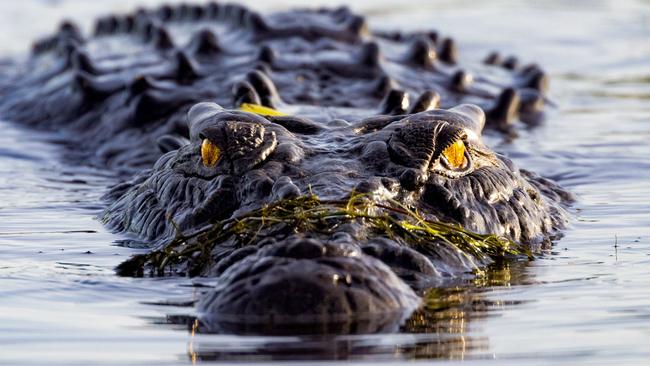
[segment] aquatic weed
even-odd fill
[[[175,266],[187,266],[186,270],[191,276],[203,273],[212,262],[212,253],[215,246],[227,242],[234,248],[252,245],[265,237],[279,238],[295,233],[309,233],[327,236],[335,233],[341,224],[356,223],[363,225],[370,237],[386,237],[414,248],[424,253],[433,252],[443,243],[457,250],[459,254],[468,258],[472,264],[475,260],[482,261],[487,258],[498,259],[510,256],[530,256],[529,250],[497,235],[473,233],[457,225],[426,219],[417,212],[394,200],[388,199],[378,203],[365,194],[352,193],[348,200],[322,200],[312,194],[305,195],[268,204],[243,215],[214,223],[190,234],[178,232],[175,238],[162,248],[143,255],[137,255],[118,267],[119,273],[127,275],[142,275],[145,268],[151,269],[154,274],[161,275]]]

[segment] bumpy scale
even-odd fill
[[[182,5],[100,18],[92,36],[85,36],[70,22],[63,23],[55,34],[35,43],[30,58],[7,66],[10,70],[0,80],[0,116],[25,124],[69,133],[70,161],[104,167],[131,178],[109,190],[103,221],[112,229],[151,243],[153,255],[182,252],[177,246],[197,248],[191,255],[176,257],[175,272],[219,277],[218,286],[199,303],[203,322],[216,331],[228,323],[292,323],[365,321],[371,330],[401,319],[421,303],[416,291],[490,262],[481,248],[459,247],[437,229],[441,222],[462,226],[444,226],[458,237],[478,239],[464,229],[536,248],[547,243],[565,223],[564,208],[571,196],[550,181],[518,168],[509,160],[492,152],[479,140],[483,127],[506,129],[515,121],[534,122],[541,118],[548,81],[545,73],[536,65],[521,66],[516,58],[491,54],[480,65],[462,65],[455,42],[434,32],[370,32],[364,18],[345,9],[295,10],[264,15],[237,5],[212,3],[205,6]],[[302,211],[304,221],[264,221],[270,206],[299,202],[307,196],[312,211]],[[120,271],[136,275],[154,263],[148,259],[127,262]],[[244,241],[242,218],[265,223]],[[365,208],[349,202],[362,199]]]

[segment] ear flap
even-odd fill
[[[233,174],[242,174],[252,169],[266,159],[277,147],[277,141],[275,132],[264,129],[262,125],[246,123],[243,127],[246,129],[259,130],[260,134],[255,138],[252,137],[258,134],[247,133],[234,135],[240,137],[233,144],[228,146],[228,157],[232,160]]]
[[[423,120],[417,121],[409,121],[406,119],[401,122],[402,126],[394,131],[388,141],[388,150],[393,160],[407,167],[423,171],[429,167],[436,145],[436,137],[440,131],[442,124],[437,122]]]
[[[277,145],[277,140],[275,132],[266,129],[264,125],[255,122],[247,121],[222,120],[218,126],[207,127],[201,130],[205,137],[217,145],[223,151],[223,158],[227,163],[229,173],[234,174],[242,174],[248,171],[266,159],[275,149]],[[211,118],[208,118],[209,121],[215,121]]]

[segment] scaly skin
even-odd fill
[[[315,195],[325,201],[345,201],[360,193],[376,204],[398,208],[404,206],[422,213],[429,219],[455,223],[475,232],[495,234],[538,249],[565,224],[563,205],[570,197],[553,183],[517,168],[506,158],[495,154],[479,141],[485,115],[479,107],[465,104],[448,110],[439,109],[400,116],[383,116],[319,125],[305,118],[270,116],[265,117],[240,111],[226,110],[213,103],[200,103],[189,111],[190,143],[161,157],[153,168],[112,189],[106,198],[110,203],[103,220],[115,231],[133,233],[156,243],[153,247],[160,249],[176,237],[213,223],[233,219],[278,202],[306,195]],[[220,322],[240,318],[250,322],[321,322],[407,312],[416,307],[419,299],[407,284],[416,289],[438,284],[488,262],[489,258],[465,253],[437,239],[428,247],[412,248],[403,237],[386,238],[377,235],[375,226],[363,221],[332,220],[316,231],[282,227],[265,228],[242,247],[236,236],[225,239],[210,249],[210,259],[203,261],[194,260],[194,253],[175,263],[175,272],[221,277],[219,287],[200,305],[207,317]],[[465,143],[468,163],[463,169],[451,169],[441,153],[445,148],[459,139]],[[216,166],[208,167],[202,161],[201,146],[205,138],[221,148],[221,156]],[[143,269],[125,266],[124,274],[136,274]]]
[[[93,37],[85,37],[72,23],[64,23],[56,34],[36,43],[32,54],[25,62],[15,62],[0,87],[0,114],[6,118],[41,128],[72,132],[69,141],[79,160],[134,177],[110,189],[103,221],[112,229],[151,243],[152,249],[165,249],[174,238],[303,196],[316,196],[324,202],[346,202],[360,195],[378,211],[403,219],[406,211],[417,211],[423,219],[457,224],[479,234],[494,234],[537,250],[562,228],[566,219],[563,208],[571,196],[551,182],[514,166],[510,160],[491,151],[480,139],[483,128],[509,129],[514,121],[534,122],[541,118],[548,78],[537,65],[520,66],[515,58],[490,54],[483,65],[461,66],[454,41],[435,32],[371,33],[362,18],[345,8],[289,11],[264,16],[240,6],[211,4],[206,6],[185,5],[99,19]],[[207,324],[243,323],[298,323],[382,320],[367,329],[378,329],[418,307],[420,300],[415,291],[435,284],[489,262],[488,256],[463,251],[443,240],[431,240],[426,247],[412,247],[405,237],[380,235],[367,219],[348,219],[323,222],[319,231],[270,225],[242,246],[234,235],[212,246],[207,262],[185,257],[183,273],[219,276],[219,285],[198,305]],[[212,164],[201,151],[206,142],[218,147]],[[256,114],[237,110],[251,104],[270,108]],[[451,145],[463,147],[453,157],[446,152]]]

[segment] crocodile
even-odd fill
[[[482,130],[511,131],[519,122],[534,123],[543,119],[549,76],[536,64],[522,65],[516,57],[490,53],[482,62],[463,64],[455,41],[435,31],[370,31],[365,18],[346,8],[297,9],[264,15],[236,4],[169,5],[99,18],[88,37],[72,21],[64,21],[55,33],[36,42],[28,58],[11,61],[0,85],[0,115],[12,121],[62,134],[73,161],[108,169],[124,179],[105,194],[106,207],[100,219],[112,230],[145,244],[151,252],[133,257],[117,268],[123,275],[168,274],[212,277],[218,283],[196,304],[203,323],[222,329],[229,323],[264,324],[296,324],[365,322],[375,328],[403,318],[421,305],[421,290],[442,284],[502,257],[534,252],[547,247],[565,225],[572,195],[551,181],[519,167],[481,142]]]

